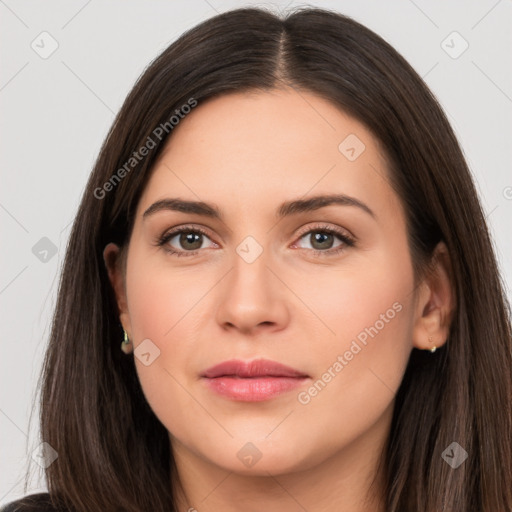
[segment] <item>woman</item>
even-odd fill
[[[216,16],[183,35],[149,66],[128,96],[106,140],[90,178],[71,232],[43,375],[41,419],[49,493],[25,498],[5,510],[152,511],[306,510],[356,512],[512,511],[511,336],[507,305],[481,206],[459,145],[438,103],[412,68],[379,36],[347,17],[320,9],[302,9],[282,19],[259,9],[240,9]]]

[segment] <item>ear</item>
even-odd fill
[[[432,259],[433,267],[419,287],[417,295],[415,322],[413,332],[413,345],[419,349],[430,349],[434,346],[439,347],[445,344],[448,338],[455,304],[455,297],[451,262],[448,250],[444,242],[440,242],[436,247]]]
[[[115,243],[110,243],[104,248],[103,257],[108,273],[109,279],[115,294],[121,323],[129,338],[132,339],[132,335],[130,319],[127,303],[126,293],[125,280],[121,259],[121,250]]]

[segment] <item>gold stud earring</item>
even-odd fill
[[[125,354],[129,354],[131,352],[130,347],[130,345],[131,343],[125,330],[123,328],[124,335],[124,339],[122,343],[121,344],[121,349]]]
[[[434,345],[430,350],[431,353],[434,353],[436,351],[437,347]],[[433,339],[432,341],[432,336],[429,336],[429,343],[432,343]]]

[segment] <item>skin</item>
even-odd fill
[[[109,243],[103,254],[118,301],[121,322],[135,348],[148,337],[161,353],[148,367],[135,357],[136,369],[147,400],[168,431],[180,478],[179,510],[218,511],[247,510],[364,512],[382,510],[382,474],[377,471],[378,458],[388,436],[395,398],[412,348],[441,347],[447,339],[453,302],[449,258],[444,244],[438,245],[435,272],[415,287],[402,203],[389,184],[385,154],[374,136],[360,123],[317,95],[288,88],[269,92],[235,93],[200,103],[174,130],[140,199],[124,267],[118,246]],[[233,357],[248,361],[262,357],[281,362],[311,376],[301,387],[264,402],[233,401],[211,392],[198,377],[202,370]],[[297,393],[306,391],[326,373],[363,330],[375,324],[397,301],[403,308],[348,362],[306,405],[299,402]],[[281,202],[332,193],[347,194],[363,202],[375,213],[375,218],[358,207],[333,205],[279,219],[274,214]],[[176,257],[155,244],[155,240],[171,228],[192,224],[208,232],[195,256]],[[223,221],[188,213],[161,210],[143,220],[143,212],[156,201],[169,197],[213,203],[222,211]],[[319,224],[347,232],[355,238],[357,244],[329,257],[325,251],[345,245],[335,235],[321,246],[312,236]],[[235,250],[248,235],[254,238],[264,251],[253,263],[247,263]],[[352,162],[337,147],[351,133],[365,143],[365,150]],[[249,442],[256,446],[262,457],[249,468],[236,455]],[[179,251],[193,251],[176,236],[166,244]],[[364,502],[374,475],[376,496]]]

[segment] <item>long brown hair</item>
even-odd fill
[[[176,511],[170,480],[177,478],[166,429],[155,416],[144,397],[132,359],[119,350],[122,333],[115,299],[101,253],[109,241],[126,247],[133,225],[135,208],[158,156],[172,131],[171,127],[156,138],[154,129],[166,123],[181,106],[234,91],[267,90],[284,85],[317,93],[365,124],[382,144],[389,160],[390,181],[406,209],[408,239],[417,280],[425,273],[437,242],[444,241],[450,253],[456,302],[448,343],[426,359],[423,352],[414,348],[396,399],[389,440],[382,462],[386,477],[385,501],[388,512],[499,512],[512,510],[512,347],[509,311],[486,223],[471,176],[454,133],[434,96],[407,62],[378,35],[346,16],[322,9],[299,9],[282,18],[264,10],[244,8],[220,14],[187,31],[148,66],[126,99],[104,143],[85,190],[71,233],[61,278],[49,344],[41,376],[41,436],[59,455],[45,470],[51,499],[77,511]],[[455,441],[467,451],[468,459],[455,470],[441,458],[445,449]],[[145,157],[132,161],[133,153],[148,144],[148,136],[154,144]]]

